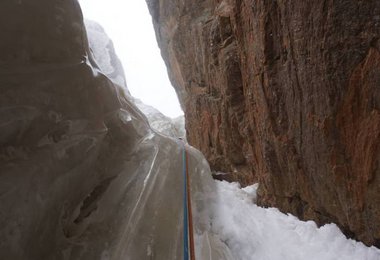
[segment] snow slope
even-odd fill
[[[241,189],[239,184],[216,181],[217,189],[214,200],[212,222],[212,231],[219,236],[219,238],[227,244],[236,260],[313,260],[380,260],[380,250],[374,247],[367,247],[362,243],[346,238],[335,224],[329,224],[318,228],[313,221],[304,222],[291,215],[287,215],[274,208],[263,208],[259,207],[255,204],[257,184],[252,186]]]

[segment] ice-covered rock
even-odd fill
[[[89,20],[85,19],[85,25],[90,49],[100,70],[110,79],[115,83],[127,89],[127,83],[126,83],[124,70],[122,64],[120,60],[116,54],[112,40],[109,38],[104,29],[101,25],[94,21]]]
[[[184,115],[182,115],[172,119],[172,121],[178,133],[178,136],[183,139],[185,140],[186,138],[185,118]]]
[[[180,116],[174,119],[168,117],[162,114],[160,111],[153,107],[145,104],[139,100],[135,98],[135,103],[137,106],[147,117],[151,127],[155,130],[168,136],[178,138],[185,139],[186,135],[184,127],[184,117]]]
[[[108,36],[102,26],[95,21],[85,20],[86,31],[87,31],[90,49],[92,53],[97,65],[104,74],[115,83],[127,89],[127,93],[130,95],[128,90],[123,67],[121,62],[118,57],[114,48],[112,40]],[[144,103],[140,99],[132,99],[139,109],[144,113],[148,120],[151,127],[155,130],[166,135],[176,138],[185,138],[186,135],[184,127],[184,117],[179,117],[174,120],[164,115],[157,109]]]
[[[185,145],[180,141],[157,134],[151,130],[145,117],[136,107],[118,80],[113,61],[107,59],[107,55],[97,55],[96,46],[92,45],[92,56],[79,6],[76,0],[36,0],[32,1],[1,1],[0,6],[0,29],[2,36],[0,43],[0,233],[0,259],[24,260],[59,259],[75,260],[112,259],[182,259],[182,206],[183,166],[182,155]],[[210,229],[208,216],[207,199],[203,194],[214,189],[207,162],[199,152],[187,146],[193,198],[194,220],[197,244],[204,245],[202,250],[212,252],[213,248],[201,240]],[[109,42],[105,40],[98,46],[108,51]],[[95,25],[94,36],[100,30]],[[106,62],[95,62],[102,59]]]

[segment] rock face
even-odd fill
[[[207,236],[210,229],[209,209],[205,205],[203,191],[214,189],[209,167],[200,153],[178,141],[157,134],[150,129],[147,120],[134,104],[121,85],[125,81],[118,71],[117,61],[106,37],[91,43],[95,56],[91,52],[79,5],[76,0],[45,0],[23,1],[5,0],[0,2],[0,30],[2,37],[0,44],[0,237],[0,259],[25,260],[57,259],[62,260],[125,259],[181,259],[183,255],[182,244],[183,216],[182,203],[183,169],[182,152],[187,149],[189,172],[193,190],[197,197],[193,200],[196,237],[198,243],[204,245],[201,253],[215,251],[210,243],[203,243],[202,237]],[[96,51],[96,44],[103,44],[103,55]],[[229,252],[225,246],[220,252]],[[123,79],[116,84],[117,79]]]
[[[305,219],[312,219],[320,223],[335,222],[348,234],[370,245],[380,246],[380,17],[380,2],[376,0],[362,1],[351,0],[325,1],[204,0],[196,1],[148,0],[159,45],[169,70],[171,80],[176,89],[185,112],[188,141],[204,153],[214,170],[233,173],[234,178],[244,184],[256,181],[260,182],[259,203],[266,206],[274,206]]]

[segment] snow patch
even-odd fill
[[[274,208],[262,208],[253,203],[256,199],[257,184],[241,189],[240,184],[216,181],[217,189],[213,203],[212,230],[230,249],[234,259],[240,259],[245,260],[249,259],[270,260],[331,260],[376,260],[380,259],[380,250],[374,247],[367,247],[362,243],[346,238],[335,224],[328,224],[318,228],[314,221],[301,221],[297,218],[289,214],[287,215]]]

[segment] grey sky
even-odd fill
[[[123,64],[127,79],[128,88],[133,96],[140,99],[145,103],[158,109],[167,116],[174,117],[183,114],[178,102],[176,94],[168,78],[165,66],[160,54],[155,37],[150,15],[146,5],[145,0],[79,0],[86,18],[99,22],[113,41],[117,53]]]

